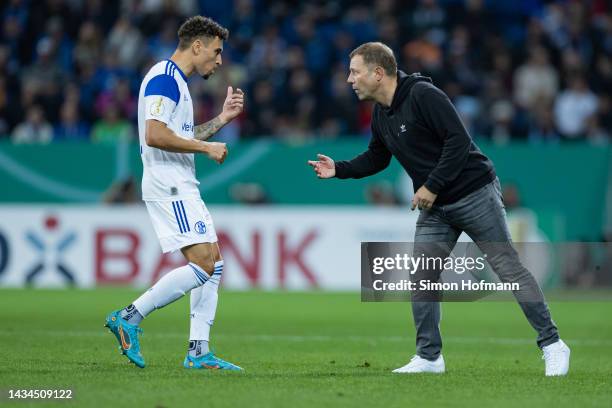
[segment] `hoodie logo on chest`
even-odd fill
[[[407,131],[406,126],[405,124],[401,124],[400,127],[400,132],[398,132],[398,137],[400,134],[401,133],[405,133]]]

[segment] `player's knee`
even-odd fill
[[[220,252],[216,244],[200,244],[202,245],[197,245],[184,252],[184,254],[188,260],[190,262],[196,265],[204,271],[210,276],[218,266],[218,264],[222,259]]]
[[[214,262],[211,258],[207,259],[203,258],[204,259],[198,259],[190,261],[195,264],[203,270],[210,276],[213,273],[214,269]]]

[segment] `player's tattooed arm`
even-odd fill
[[[194,134],[196,139],[203,141],[207,140],[214,135],[217,131],[223,127],[225,123],[217,116],[213,119],[200,125],[197,125],[194,129]]]
[[[242,113],[244,105],[244,92],[238,87],[235,92],[232,86],[228,86],[227,91],[227,95],[223,105],[223,109],[220,115],[209,121],[194,128],[194,137],[199,140],[203,141],[207,140],[224,126]]]

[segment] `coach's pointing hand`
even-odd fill
[[[329,157],[321,154],[317,154],[318,161],[309,160],[308,163],[311,167],[312,166],[317,176],[322,179],[331,178],[335,176],[335,164],[333,160]]]
[[[227,148],[226,143],[214,142],[203,142],[205,145],[203,152],[211,159],[215,161],[219,164],[223,163],[228,153],[228,149]]]
[[[431,209],[434,202],[437,197],[438,196],[430,191],[423,185],[418,189],[413,198],[411,208],[413,210],[418,206],[419,210],[424,209]]]

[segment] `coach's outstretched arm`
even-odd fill
[[[211,159],[220,164],[224,161],[227,155],[227,148],[225,143],[211,142],[205,142],[193,139],[189,140],[178,136],[171,130],[167,126],[164,122],[153,119],[147,119],[146,124],[145,139],[148,146],[171,152],[184,153],[201,153],[206,155]]]
[[[206,141],[228,123],[234,119],[243,111],[244,103],[244,92],[238,87],[234,93],[232,86],[229,86],[227,90],[227,95],[223,107],[222,113],[211,120],[195,127],[194,131],[196,139]]]
[[[327,178],[333,178],[336,174],[335,165],[334,160],[329,157],[322,154],[317,154],[318,161],[309,160],[308,163],[311,167],[312,166],[318,178],[326,179]]]
[[[363,178],[377,173],[385,169],[389,165],[392,155],[380,139],[373,129],[372,137],[367,150],[351,160],[334,162],[331,158],[321,154],[318,155],[318,161],[308,161],[308,164],[312,166],[315,172],[319,178],[327,178],[336,177],[340,179],[355,178]]]

